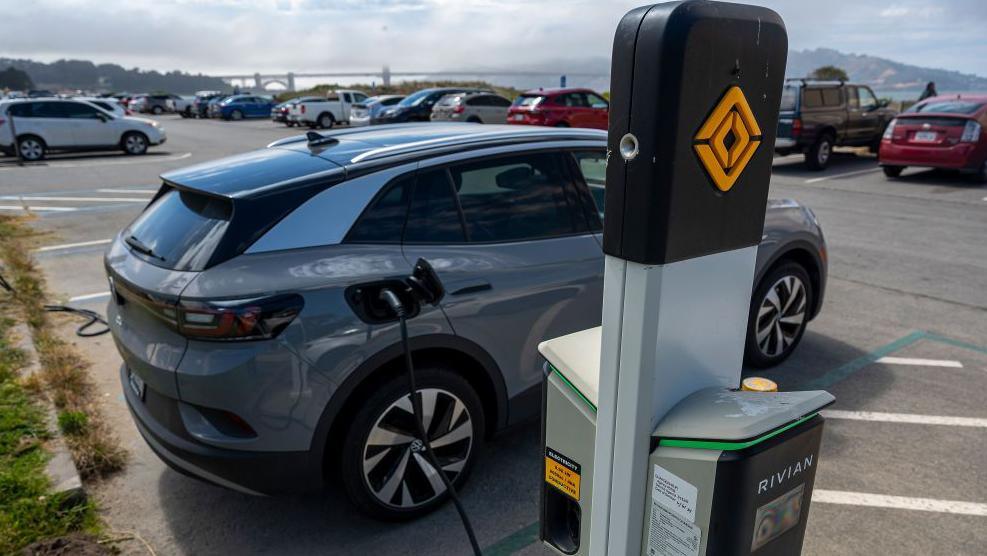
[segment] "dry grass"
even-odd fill
[[[61,414],[84,414],[83,425],[64,437],[83,478],[101,477],[121,468],[125,461],[125,453],[103,419],[94,394],[94,389],[88,375],[88,363],[67,343],[58,337],[53,323],[43,307],[46,296],[44,281],[30,256],[30,248],[40,236],[30,228],[22,218],[0,215],[0,260],[3,264],[3,273],[14,289],[13,300],[18,313],[25,318],[31,330],[43,371],[28,386],[51,399]]]

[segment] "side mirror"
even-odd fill
[[[883,100],[879,100],[878,105],[879,108],[887,108],[891,102],[887,99],[881,99]]]

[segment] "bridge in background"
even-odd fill
[[[384,86],[389,86],[395,77],[420,77],[477,78],[511,76],[535,77],[558,76],[560,80],[560,86],[565,86],[566,76],[595,78],[607,77],[607,74],[582,72],[569,73],[565,74],[545,71],[494,70],[472,71],[392,71],[385,65],[379,70],[332,72],[334,71],[317,72],[261,73],[217,76],[228,83],[246,86],[251,82],[259,90],[264,90],[268,85],[278,84],[290,91],[296,91],[295,80],[299,78],[350,78],[359,77],[379,79]]]

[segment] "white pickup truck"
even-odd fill
[[[327,94],[326,98],[312,98],[303,100],[291,106],[287,118],[288,122],[299,126],[304,125],[326,129],[331,128],[338,123],[349,123],[350,114],[352,105],[366,101],[368,97],[365,93],[353,90],[336,90]]]

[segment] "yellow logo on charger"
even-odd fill
[[[742,90],[737,86],[732,86],[726,92],[695,137],[695,150],[702,164],[718,189],[724,192],[730,190],[750,160],[761,141],[761,132]]]

